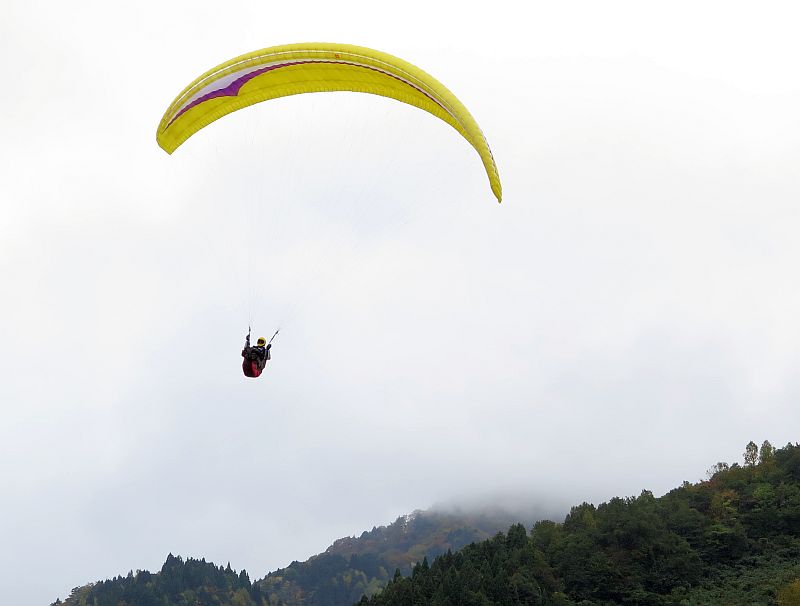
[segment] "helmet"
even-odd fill
[[[257,346],[265,346],[266,344],[267,343],[265,338],[263,337],[259,337],[257,341]]]

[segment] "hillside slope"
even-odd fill
[[[396,570],[408,573],[416,562],[462,548],[470,543],[483,540],[494,535],[520,519],[519,515],[513,515],[501,510],[479,513],[450,512],[431,510],[415,512],[399,518],[391,524],[366,531],[357,538],[353,537],[339,539],[324,552],[304,562],[294,562],[286,568],[271,573],[258,583],[263,593],[269,597],[270,603],[291,606],[347,606],[359,600],[363,594],[371,595],[386,585]]]
[[[683,485],[658,498],[645,489],[638,497],[616,498],[597,506],[587,503],[573,507],[561,523],[545,520],[536,522],[529,533],[525,524],[512,524],[506,533],[493,533],[502,515],[469,516],[434,511],[402,516],[392,524],[362,533],[361,537],[338,540],[323,553],[274,572],[252,584],[247,573],[170,555],[159,573],[139,572],[75,589],[64,606],[337,606],[359,602],[364,606],[492,606],[496,605],[585,606],[638,605],[646,606],[757,605],[800,606],[800,443],[776,450],[766,441],[760,448],[752,442],[746,446],[744,465],[719,463],[712,468],[707,481]]]
[[[492,536],[523,517],[498,510],[473,513],[458,511],[428,510],[401,516],[393,523],[364,532],[359,536],[338,539],[322,553],[269,574],[260,581],[251,582],[246,570],[237,574],[229,565],[225,569],[201,559],[183,559],[170,554],[159,572],[139,571],[75,588],[64,602],[54,602],[66,606],[203,606],[318,606],[349,606],[366,594],[370,595],[385,586],[397,568],[408,573],[414,563]]]
[[[684,485],[657,499],[648,490],[633,498],[615,498],[596,507],[587,503],[572,508],[563,523],[537,522],[529,535],[522,525],[512,526],[507,533],[435,559],[431,565],[424,560],[405,578],[398,574],[382,593],[361,600],[364,606],[400,606],[423,604],[432,606],[471,605],[611,606],[617,604],[695,606],[714,604],[800,606],[800,445],[789,445],[776,451],[765,441],[760,450],[752,441],[747,447],[744,466],[719,463],[713,468],[709,481]]]

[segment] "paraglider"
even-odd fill
[[[245,339],[245,344],[241,354],[243,358],[242,367],[245,376],[251,378],[258,378],[263,371],[267,363],[271,358],[271,353],[272,341],[279,331],[275,333],[268,343],[264,337],[258,337],[255,347],[250,345],[251,333],[249,329]]]
[[[479,154],[489,180],[492,191],[499,202],[503,198],[499,175],[487,141],[474,118],[454,94],[433,77],[412,64],[391,55],[364,47],[329,43],[302,43],[267,48],[236,57],[204,73],[190,84],[176,97],[163,116],[157,131],[157,143],[168,153],[172,153],[191,136],[209,124],[232,112],[263,101],[304,93],[344,91],[367,93],[395,99],[427,111],[455,128]]]
[[[428,112],[450,125],[476,150],[483,164],[492,191],[498,202],[502,201],[502,189],[497,168],[487,141],[476,121],[458,98],[436,79],[416,66],[394,56],[364,47],[330,43],[302,43],[267,48],[236,57],[209,70],[190,83],[174,100],[165,112],[157,129],[157,143],[170,155],[188,139],[206,126],[230,113],[260,102],[305,93],[346,91],[372,94],[397,100]],[[249,331],[242,351],[244,375],[253,378],[260,376],[271,357],[271,338],[269,343],[262,337],[251,347]]]

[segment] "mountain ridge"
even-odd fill
[[[497,508],[482,512],[434,507],[427,510],[418,509],[398,517],[393,522],[364,531],[358,536],[347,536],[336,539],[324,550],[301,562],[295,561],[252,582],[246,570],[236,574],[229,562],[226,568],[195,558],[169,555],[161,571],[154,573],[144,570],[130,571],[125,575],[76,587],[64,601],[57,599],[53,604],[68,606],[93,606],[98,594],[120,596],[132,591],[138,601],[125,606],[163,606],[163,600],[152,601],[142,586],[150,583],[155,593],[165,588],[158,586],[159,576],[171,571],[184,578],[183,572],[177,574],[178,564],[190,570],[189,576],[197,581],[195,588],[183,587],[197,600],[199,595],[223,595],[232,601],[239,591],[239,601],[243,599],[242,591],[257,597],[243,606],[260,605],[262,598],[268,606],[307,606],[344,604],[350,606],[365,593],[370,595],[386,586],[397,568],[408,574],[415,562],[444,553],[448,549],[459,549],[470,542],[487,538],[521,519],[531,524],[534,520]],[[96,606],[119,606],[102,598]],[[226,581],[219,572],[235,576],[237,581]],[[202,585],[201,580],[210,581],[212,585]],[[296,583],[299,576],[304,583]],[[181,592],[173,594],[176,599]],[[313,580],[311,589],[307,586]]]
[[[359,536],[344,537],[336,540],[325,551],[310,558],[304,562],[293,562],[288,566],[272,572],[258,582],[262,590],[272,603],[288,606],[346,606],[359,600],[362,595],[371,595],[385,586],[397,569],[408,574],[416,562],[462,548],[469,543],[486,539],[520,519],[518,515],[508,513],[500,509],[490,512],[465,513],[433,508],[429,510],[418,510],[398,517],[394,522],[365,531]],[[533,523],[535,516],[522,517],[526,523]]]
[[[159,573],[141,571],[74,589],[64,606],[348,606],[357,602],[363,606],[517,606],[610,606],[615,605],[670,606],[741,605],[800,606],[800,443],[775,449],[765,440],[760,448],[752,441],[745,447],[744,464],[719,462],[708,471],[708,480],[683,484],[658,498],[645,489],[636,497],[615,497],[597,506],[586,502],[572,507],[561,523],[542,515],[530,526],[512,521],[505,533],[492,530],[502,520],[495,515],[454,513],[432,510],[416,511],[358,536],[337,539],[324,551],[303,562],[294,562],[252,583],[247,572],[170,554]]]

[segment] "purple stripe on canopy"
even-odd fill
[[[322,60],[305,60],[274,65],[255,70],[235,80],[225,87],[211,92],[199,97],[180,110],[170,121],[165,130],[186,111],[209,100],[216,98],[237,96],[242,86],[254,78],[270,71],[286,67],[297,65],[321,63],[332,64],[340,64],[363,68],[378,72],[391,77],[413,88],[441,107],[445,111],[452,117],[452,113],[435,98],[420,88],[401,78],[390,73],[371,66],[344,61]]]

